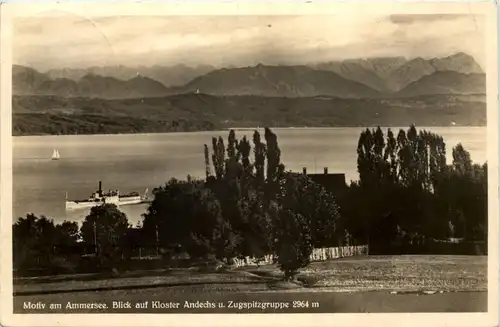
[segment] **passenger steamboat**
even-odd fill
[[[144,195],[140,196],[138,192],[134,192],[127,194],[121,195],[118,190],[111,190],[106,193],[102,192],[102,183],[103,182],[99,181],[99,189],[91,195],[88,199],[80,200],[68,200],[68,196],[66,192],[66,199],[65,204],[66,210],[75,210],[89,208],[107,203],[114,204],[118,206],[125,205],[131,205],[145,203],[149,203],[150,201],[148,197],[147,198],[148,189],[146,189]]]

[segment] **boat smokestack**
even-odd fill
[[[99,184],[98,193],[101,197],[102,195],[102,181],[99,181]]]
[[[324,174],[326,174],[327,176],[328,172],[328,167],[324,167]]]

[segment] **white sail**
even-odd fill
[[[56,160],[60,158],[60,155],[58,150],[54,149],[53,151],[52,158],[54,160]]]

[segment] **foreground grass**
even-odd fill
[[[389,290],[410,291],[429,290],[452,291],[487,291],[487,256],[438,256],[408,255],[406,256],[379,256],[357,257],[313,263],[308,267],[301,270],[298,279],[308,286],[323,288],[330,288],[354,290]],[[281,276],[281,272],[274,266],[266,266],[261,268],[245,269],[251,273],[262,276],[276,277]]]
[[[290,287],[279,282],[283,275],[275,265],[240,268],[225,272],[199,272],[187,269],[163,270],[124,273],[117,278],[100,278],[95,275],[66,276],[47,278],[31,278],[15,280],[14,294],[32,294],[48,292],[66,292],[91,290],[120,289],[160,288],[164,287],[199,290],[203,292],[214,292],[218,290],[225,292],[236,292],[291,291],[298,292],[306,290],[331,291],[374,291],[378,290],[391,291],[487,291],[487,256],[428,256],[412,255],[410,256],[373,256],[346,258],[313,263],[308,267],[301,270],[297,278],[302,286]]]
[[[54,278],[18,280],[13,290],[19,293],[14,296],[14,313],[40,312],[36,310],[23,310],[24,303],[62,304],[62,308],[46,312],[63,313],[68,303],[105,303],[109,309],[75,309],[79,313],[135,313],[139,312],[176,313],[287,313],[295,312],[342,313],[395,312],[483,312],[487,310],[486,274],[487,258],[475,256],[369,256],[313,263],[299,274],[298,279],[303,282],[303,287],[280,281],[282,275],[274,265],[257,268],[245,268],[224,272],[199,272],[183,269],[124,273],[119,278],[97,279],[93,275],[67,276]],[[312,304],[308,308],[298,307],[287,310],[252,308],[229,308],[229,302],[243,302],[248,303],[254,301],[288,303],[291,307],[296,300]],[[151,309],[154,301],[179,303],[179,308]],[[402,294],[392,290],[420,290],[440,290],[430,295],[423,293]],[[185,302],[196,303],[214,303],[214,307],[184,308]],[[113,301],[129,301],[133,307],[129,309],[113,308]],[[133,306],[149,301],[149,311]],[[225,304],[225,308],[218,307],[219,302]],[[39,293],[44,290],[53,292]]]
[[[195,285],[207,285],[230,284],[235,285],[233,288],[247,284],[250,285],[258,283],[264,284],[268,279],[253,275],[229,272],[210,273],[185,270],[159,270],[152,272],[147,272],[142,277],[136,273],[135,276],[129,276],[126,272],[121,277],[92,280],[79,280],[52,282],[30,282],[14,284],[14,293],[24,294],[29,293],[50,293],[92,290],[118,289],[151,288],[165,286],[181,286],[183,287]]]

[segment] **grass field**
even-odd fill
[[[413,255],[411,256],[375,256],[346,258],[324,262],[312,263],[309,267],[302,269],[299,277],[306,285],[316,287],[355,290],[389,290],[412,291],[426,290],[459,291],[487,291],[487,256],[425,256]],[[279,270],[271,266],[245,270],[261,276],[281,276]]]
[[[345,258],[323,262],[315,262],[300,271],[298,277],[305,289],[316,288],[341,291],[365,291],[382,290],[415,291],[426,290],[449,291],[487,291],[487,256],[415,256],[373,256]],[[206,285],[230,285],[237,290],[241,288],[250,291],[277,290],[282,274],[275,265],[258,267],[245,267],[223,272],[199,272],[185,269],[126,272],[115,278],[99,279],[100,275],[80,275],[56,277],[15,279],[14,292],[18,294],[28,293],[65,292],[90,290],[146,288],[173,286]]]
[[[294,308],[288,312],[475,312],[487,310],[487,257],[479,256],[369,256],[340,259],[313,263],[298,274],[299,284],[281,281],[281,274],[276,266],[250,267],[221,272],[199,272],[182,269],[124,273],[114,279],[101,279],[91,275],[19,279],[14,282],[14,312],[23,312],[23,304],[27,302],[60,303],[87,303],[91,302],[106,303],[110,308],[113,301],[129,301],[133,303],[160,301],[175,301],[181,304],[185,301],[208,303],[228,303],[232,301],[253,301],[284,302],[305,301],[318,304],[316,308]],[[233,312],[249,313],[268,312],[284,312],[273,309],[216,309],[164,309],[156,312],[171,313],[196,312],[200,313]],[[83,309],[75,312],[88,313],[110,312],[105,310],[89,310]],[[111,312],[141,312],[132,309],[113,309]],[[51,312],[66,312],[62,309]]]

